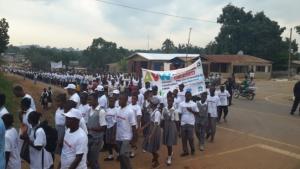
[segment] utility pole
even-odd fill
[[[189,28],[188,42],[186,48],[186,54],[185,67],[189,66],[188,65],[187,59],[188,55],[188,49],[190,41],[190,37],[192,28]]]
[[[288,78],[290,81],[291,77],[291,51],[292,37],[292,27],[290,30],[290,36],[289,49],[289,53],[288,68]]]

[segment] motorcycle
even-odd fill
[[[249,100],[253,100],[255,96],[255,89],[257,88],[253,87],[249,87],[248,90],[242,90],[242,88],[239,84],[236,88],[235,90],[234,88],[234,98],[236,98],[236,99],[240,97],[240,96],[243,97],[247,98]]]

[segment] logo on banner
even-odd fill
[[[148,71],[147,71],[145,75],[144,82],[159,81],[159,80],[164,81],[171,80],[171,73],[165,73],[167,72],[161,73],[156,74]]]

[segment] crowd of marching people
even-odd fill
[[[49,121],[41,121],[41,113],[36,111],[35,100],[20,86],[14,86],[13,93],[21,99],[19,119],[20,127],[17,131],[14,127],[14,117],[5,107],[6,96],[0,93],[0,146],[6,154],[0,154],[0,168],[13,169],[21,169],[21,160],[27,161],[32,169],[46,169],[53,168],[54,160],[59,161],[58,169],[99,169],[102,162],[99,161],[99,154],[105,145],[107,151],[104,161],[118,160],[122,169],[133,169],[130,159],[135,157],[135,150],[139,149],[152,155],[151,165],[154,169],[160,165],[159,153],[163,145],[167,150],[166,165],[172,165],[173,149],[178,143],[178,139],[181,139],[182,150],[181,157],[194,155],[196,150],[205,151],[206,141],[214,142],[216,133],[216,125],[223,120],[227,123],[228,107],[231,102],[232,89],[225,90],[231,86],[231,81],[227,81],[226,86],[221,86],[217,91],[215,86],[210,86],[207,91],[196,97],[181,84],[177,88],[163,96],[159,96],[158,87],[146,82],[142,88],[141,81],[136,78],[119,74],[112,75],[83,76],[76,78],[50,78],[52,82],[59,80],[55,84],[63,86],[66,92],[53,94],[51,88],[43,90],[41,97],[42,108],[47,108],[49,99],[57,107],[54,117],[55,128],[51,126]],[[42,80],[47,74],[38,74],[27,72],[15,71],[15,73],[24,75],[28,78],[36,78]],[[59,160],[54,158],[56,153],[60,156]]]

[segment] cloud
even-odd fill
[[[191,40],[192,44],[204,47],[208,42],[212,41],[219,31],[221,25],[203,21],[195,21],[187,20],[160,15],[142,12],[130,9],[103,3],[96,0],[0,0],[0,16],[8,19],[10,26],[9,33],[11,38],[10,42],[15,45],[26,44],[35,44],[48,45],[58,47],[73,47],[83,49],[90,45],[93,38],[102,37],[109,41],[114,41],[120,46],[132,49],[143,49],[147,48],[147,36],[149,39],[151,48],[159,48],[166,38],[171,38],[175,44],[182,43],[187,43],[187,39],[189,28],[192,27]],[[269,18],[278,22],[282,26],[291,27],[300,24],[298,12],[299,11],[300,1],[292,0],[287,0],[283,1],[277,0],[252,0],[254,1],[240,0],[231,1],[225,0],[205,0],[201,1],[197,0],[153,0],[149,1],[145,0],[106,0],[112,2],[126,4],[130,6],[177,15],[198,18],[205,20],[215,21],[222,11],[223,7],[230,2],[234,5],[241,7],[244,6],[246,11],[251,10],[255,13],[263,10]],[[300,40],[300,35],[295,35],[298,41]],[[283,35],[288,36],[287,30]]]

